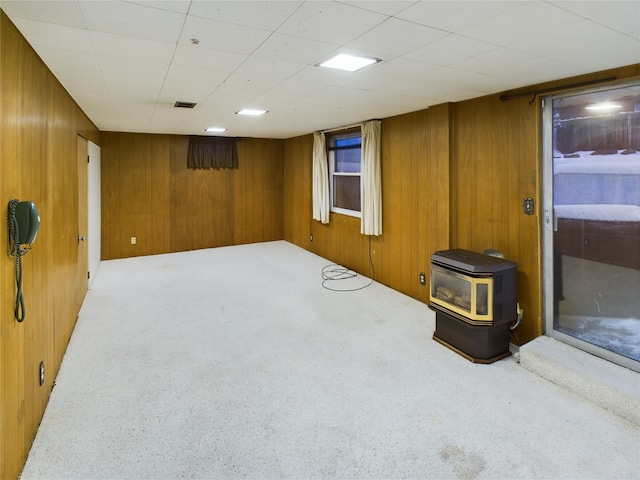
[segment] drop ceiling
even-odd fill
[[[70,94],[101,131],[113,131],[204,135],[207,127],[226,127],[223,136],[284,138],[420,110],[436,104],[455,102],[535,84],[640,62],[640,1],[321,1],[185,1],[0,1],[0,6]],[[318,63],[339,52],[377,57],[383,61],[355,73],[317,67]],[[268,113],[260,117],[242,117],[234,113],[243,108],[265,109]],[[197,103],[193,109],[174,108],[176,101]]]

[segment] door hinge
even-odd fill
[[[88,270],[87,275],[87,279],[90,279],[90,273]]]
[[[87,155],[87,163],[90,163],[90,157],[91,156]]]

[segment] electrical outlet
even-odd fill
[[[313,234],[310,234],[310,238],[309,236],[311,243],[313,240]]]
[[[424,272],[421,272],[419,275],[419,281],[422,286],[426,285],[426,276]]]
[[[41,361],[39,367],[39,383],[41,387],[44,384],[45,380],[45,366],[44,361]]]
[[[131,244],[134,245],[137,243],[137,239],[134,235],[134,237],[131,237]]]

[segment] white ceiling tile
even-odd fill
[[[315,94],[325,88],[325,85],[318,83],[312,83],[296,81],[288,79],[280,83],[270,90],[271,92],[282,93],[290,95],[303,97]]]
[[[142,101],[138,101],[127,98],[112,98],[112,104],[116,107],[116,117],[123,119],[128,119],[130,120],[139,119],[143,121],[148,121],[153,114],[155,108],[154,104]]]
[[[152,79],[157,78],[164,78],[168,69],[168,63],[162,63],[143,60],[136,60],[128,58],[106,56],[104,55],[100,57],[100,63],[101,69],[104,74],[110,74],[121,75],[121,72],[127,72],[127,76],[138,76]]]
[[[228,71],[219,70],[211,68],[194,67],[188,66],[176,65],[175,63],[170,66],[165,79],[182,82],[188,85],[190,82],[201,83],[206,83],[210,85],[219,85],[228,77],[229,73]]]
[[[285,93],[272,89],[268,91],[261,94],[254,98],[254,101],[262,105],[277,105],[280,107],[284,105],[296,105],[298,98],[295,94]]]
[[[201,48],[221,50],[221,51],[240,54],[248,54],[252,52],[262,44],[270,35],[270,31],[243,26],[236,25],[203,18],[190,16],[186,21],[179,42],[186,45],[191,44],[191,39],[197,39]]]
[[[74,51],[72,55],[67,50],[45,46],[46,45],[40,45],[35,48],[37,52],[46,64],[50,66],[100,71],[100,65],[98,55],[94,53]]]
[[[390,84],[394,82],[394,80],[379,74],[377,69],[367,69],[361,72],[354,72],[354,75],[345,78],[340,84],[340,86],[352,88],[360,90],[374,90]]]
[[[259,95],[247,90],[225,83],[223,83],[216,88],[212,93],[201,105],[200,107],[215,110],[219,109],[238,111],[239,109],[247,107],[247,103],[252,101]]]
[[[162,86],[158,101],[172,105],[177,101],[185,101],[189,102],[200,103],[206,99],[213,91],[218,86],[205,83],[191,82],[186,82],[171,80],[165,80]]]
[[[576,66],[506,48],[499,48],[464,61],[451,65],[452,68],[490,74],[500,77],[509,78],[520,82],[524,85],[532,83],[542,83],[559,77],[569,77],[579,74],[579,70]]]
[[[94,53],[89,31],[85,29],[65,26],[20,18],[16,18],[14,22],[22,34],[27,36],[30,44],[35,47],[41,45],[67,50],[71,54],[76,51],[83,52]]]
[[[439,65],[431,64],[424,62],[414,60],[404,57],[399,57],[375,65],[375,68],[368,69],[365,73],[379,76],[385,78],[397,80],[410,78],[436,69],[440,67]]]
[[[458,69],[483,73],[492,73],[497,74],[496,71],[510,71],[519,68],[521,64],[536,57],[532,55],[522,52],[503,47],[494,48],[489,51],[481,53],[459,61],[453,62],[448,66]]]
[[[103,77],[102,72],[82,69],[68,68],[59,68],[54,73],[62,84],[76,94],[88,95],[90,94],[107,96],[108,92]]]
[[[94,92],[82,93],[84,92],[79,92],[78,94],[74,95],[74,99],[78,102],[83,105],[83,109],[90,109],[93,111],[111,111],[111,101],[106,94],[98,94]]]
[[[360,121],[372,118],[386,118],[404,113],[421,110],[435,103],[426,99],[403,95],[399,95],[382,92],[369,92],[364,94],[360,97],[361,103],[364,107],[360,110]],[[381,108],[384,112],[384,116],[380,114]]]
[[[343,81],[348,79],[353,72],[348,72],[334,69],[315,66],[309,66],[289,78],[292,80],[300,82],[305,82],[313,84],[332,85],[339,85]]]
[[[189,12],[191,15],[239,25],[243,25],[271,31],[276,29],[304,2],[289,0],[285,1],[273,0],[268,2],[260,1],[245,0],[236,2],[224,1],[198,1],[192,2]]]
[[[241,73],[235,72],[230,75],[225,81],[224,84],[233,87],[250,91],[257,95],[270,89],[282,81],[281,79]]]
[[[414,0],[359,0],[352,1],[344,0],[340,0],[340,2],[357,8],[391,16],[396,16],[401,12],[417,2]]]
[[[352,88],[341,86],[329,86],[321,91],[323,99],[344,101],[346,99],[352,98],[356,97],[362,93],[360,90]]]
[[[640,4],[637,0],[627,1],[598,1],[592,0],[590,1],[551,1],[550,3],[568,11],[573,12],[585,18],[590,19],[599,24],[613,29],[621,33],[628,34],[636,33],[640,31]]]
[[[477,96],[477,92],[472,90],[449,87],[445,85],[436,86],[434,85],[425,84],[424,86],[427,97],[440,98],[444,96],[451,99],[450,101],[453,102],[461,101],[473,98]],[[437,103],[442,103],[438,101]]]
[[[588,20],[583,20],[564,29],[551,32],[538,39],[530,39],[514,44],[511,48],[582,68],[590,68],[594,71],[610,68],[617,66],[634,64],[640,62],[640,42],[634,38],[619,33]]]
[[[109,95],[112,99],[116,97],[130,99],[136,99],[139,103],[146,104],[153,104],[158,97],[162,86],[162,80],[158,79],[151,79],[144,77],[125,76],[105,74],[104,79]]]
[[[143,59],[150,61],[168,63],[171,61],[176,48],[175,44],[139,38],[134,38],[102,32],[91,32],[91,39],[96,52],[101,55],[110,56],[115,56],[132,59]]]
[[[285,79],[306,68],[305,64],[289,62],[259,57],[251,56],[237,68],[236,72],[239,73],[249,75],[257,75],[274,78]]]
[[[473,92],[478,96],[498,92],[507,88],[512,88],[514,84],[512,80],[486,74],[455,69],[448,67],[443,67],[420,77],[425,83],[437,86],[445,86],[451,88],[466,90]]]
[[[551,32],[557,29],[563,29],[580,21],[581,17],[549,4],[542,2],[522,2],[519,6],[485,21],[459,31],[459,34],[502,46],[507,46],[519,41],[531,38],[539,38],[544,36],[547,32]]]
[[[174,104],[165,104],[159,103],[155,108],[151,117],[151,123],[161,124],[161,122],[167,122],[176,127],[183,123],[191,117],[194,111],[194,110],[183,108],[177,108],[172,105]]]
[[[252,56],[264,58],[272,58],[276,60],[287,61],[297,63],[303,63],[309,65],[313,65],[339,48],[339,44],[322,42],[278,33],[273,33],[265,42],[253,52]]]
[[[177,13],[186,14],[189,10],[193,2],[190,0],[151,0],[147,1],[141,0],[123,0],[128,2],[145,6]]]
[[[401,80],[381,88],[375,90],[378,92],[382,92],[396,95],[411,96],[423,98],[429,98],[436,102],[436,98],[431,97],[425,83],[421,82],[414,82],[405,80]]]
[[[345,44],[355,39],[386,19],[386,16],[363,10],[344,4],[323,0],[304,2],[283,25],[278,28],[278,32],[298,37],[333,43]]]
[[[520,5],[522,1],[505,1],[501,0],[493,1],[461,1],[456,0],[452,1],[430,1],[418,2],[399,13],[395,16],[403,19],[450,32],[458,32],[463,29],[506,12]]]
[[[230,72],[236,69],[243,62],[246,57],[244,55],[207,49],[191,45],[178,45],[175,52],[172,63],[176,65],[203,68],[210,68]]]
[[[91,29],[101,32],[112,33],[137,38],[141,38],[162,41],[171,43],[177,40],[184,24],[185,15],[147,6],[119,1],[92,1],[88,2],[80,1],[77,2],[81,9],[87,25]]]
[[[407,58],[431,64],[444,66],[464,60],[495,49],[495,45],[470,38],[454,34],[450,34],[442,39],[414,51],[406,55]]]
[[[400,56],[417,49],[418,46],[433,42],[448,35],[445,31],[435,29],[403,20],[390,18],[347,44],[346,47],[358,49],[363,53],[371,52],[371,54],[389,55],[395,57]],[[420,40],[420,45],[415,41],[418,37]]]

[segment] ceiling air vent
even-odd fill
[[[174,105],[175,108],[189,108],[191,109],[195,107],[196,105],[197,104],[192,102],[176,101]]]

